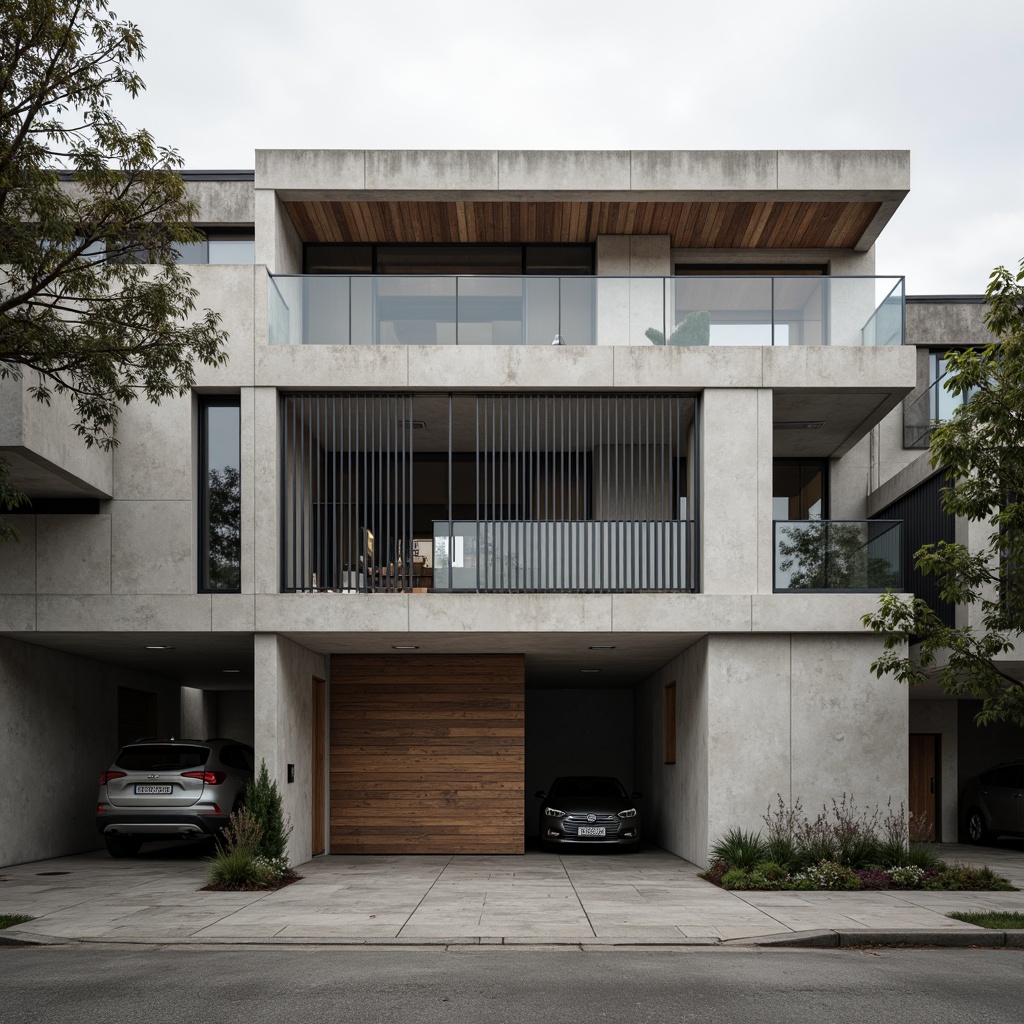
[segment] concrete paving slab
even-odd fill
[[[0,941],[78,941],[214,943],[468,944],[557,945],[674,945],[772,941],[781,933],[791,942],[838,944],[842,936],[863,945],[869,936],[904,936],[915,943],[930,935],[945,943],[967,943],[980,934],[988,937],[973,944],[1024,944],[1024,933],[985,932],[946,917],[949,910],[1024,910],[1024,893],[869,892],[865,893],[733,893],[701,881],[697,867],[662,851],[646,850],[638,856],[621,857],[529,853],[524,856],[322,857],[301,866],[302,880],[273,893],[204,893],[205,860],[180,849],[147,851],[138,859],[116,861],[99,852],[0,870],[0,912],[32,914],[36,920],[0,933]],[[989,866],[1024,885],[1024,848],[943,848],[944,859]]]

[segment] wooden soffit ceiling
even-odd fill
[[[672,248],[784,249],[801,248],[855,248],[880,209],[881,203],[866,201],[714,201],[670,202],[582,201],[578,202],[506,201],[324,201],[304,200],[284,203],[303,242],[363,243],[473,243],[534,242],[593,243],[599,235],[643,234],[670,235]]]

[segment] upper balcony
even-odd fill
[[[899,346],[905,340],[905,298],[903,277],[685,276],[659,277],[388,275],[270,275],[268,339],[272,345],[555,345],[609,346]]]

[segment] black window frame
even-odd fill
[[[198,524],[198,545],[197,590],[201,594],[241,593],[241,538],[239,542],[238,573],[239,581],[236,587],[215,587],[209,585],[208,550],[209,546],[208,521],[209,442],[208,413],[211,408],[234,408],[237,412],[239,452],[238,456],[239,478],[241,474],[241,406],[239,393],[199,395],[198,418],[198,494],[197,498]],[[241,532],[241,524],[239,520],[239,539]]]

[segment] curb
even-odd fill
[[[20,931],[16,926],[9,929],[0,930],[0,946],[32,946],[76,944],[81,941],[74,938],[64,938],[42,934]]]
[[[970,948],[974,947],[997,948],[1001,947],[1024,948],[1024,931],[1012,930],[1005,931],[985,929],[978,927],[970,930],[950,929],[828,930],[820,930],[762,936],[750,939],[729,939],[727,945],[749,945],[762,947],[833,948],[848,948],[866,946],[924,946],[954,948]]]
[[[1024,948],[1024,930],[951,929],[813,930],[742,937],[725,940],[709,937],[681,937],[677,940],[662,938],[588,937],[574,938],[453,936],[449,937],[361,937],[303,936],[289,937],[259,936],[172,936],[162,935],[63,937],[23,931],[15,928],[0,931],[0,946],[118,945],[193,947],[306,947],[310,946],[348,948],[529,948],[592,950],[622,948],[662,949],[767,948],[844,949],[866,947]]]

